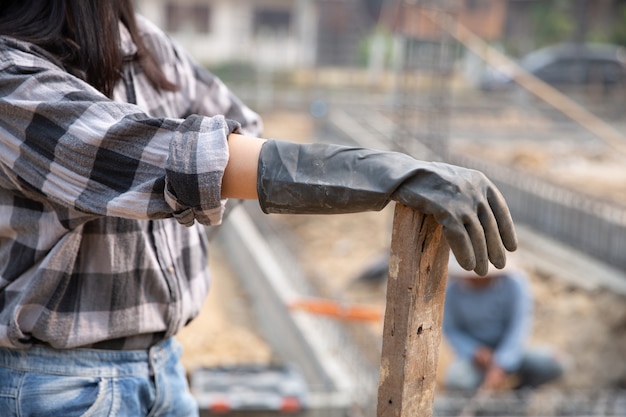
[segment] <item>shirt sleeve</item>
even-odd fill
[[[453,284],[448,285],[444,307],[443,330],[447,340],[458,356],[463,359],[470,360],[473,358],[475,352],[480,345],[477,340],[462,329],[457,320],[454,307],[459,296]]]
[[[47,60],[24,51],[0,57],[0,172],[2,184],[34,199],[69,210],[69,221],[90,216],[111,216],[135,219],[151,219],[175,217],[183,224],[189,224],[196,220],[204,224],[220,223],[223,210],[221,195],[222,176],[228,160],[227,137],[231,130],[224,116],[207,117],[192,115],[184,119],[154,118],[141,111],[137,106],[112,101],[84,82],[70,75]]]
[[[494,353],[494,360],[500,367],[508,371],[513,371],[517,369],[521,362],[525,346],[526,340],[530,332],[532,317],[532,298],[526,277],[521,272],[510,276],[510,287],[512,294],[510,298],[512,305],[511,312],[510,323],[506,331]]]

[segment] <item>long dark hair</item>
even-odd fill
[[[176,90],[176,85],[167,80],[148,49],[144,45],[137,27],[132,0],[2,0],[0,7],[0,35],[7,35],[36,44],[57,57],[71,73],[83,79],[105,94],[110,97],[114,87],[121,77],[123,58],[120,42],[119,21],[123,23],[129,31],[138,50],[136,57],[146,75],[156,88],[171,91]]]

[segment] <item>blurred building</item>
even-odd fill
[[[323,0],[136,0],[138,10],[186,46],[189,51],[203,63],[213,65],[232,62],[249,63],[274,69],[304,68],[316,66],[364,66],[370,59],[372,40],[375,34],[398,35],[413,42],[430,42],[441,40],[441,28],[425,15],[424,11],[449,14],[451,18],[479,36],[491,42],[504,42],[521,53],[537,47],[537,14],[540,7],[542,16],[553,12],[566,19],[572,27],[570,37],[584,39],[587,32],[608,26],[622,0],[574,0],[564,8],[562,2],[543,0]]]
[[[316,12],[310,1],[306,0],[138,0],[138,10],[180,42],[199,60],[206,64],[218,64],[226,62],[253,62],[257,65],[267,65],[273,68],[286,68],[311,65],[314,61]]]
[[[377,14],[383,0],[164,0],[137,0],[137,7],[140,12],[185,45],[196,58],[207,64],[217,64],[227,62],[248,62],[280,69],[318,65],[351,65],[356,63],[363,40],[376,24]]]
[[[492,40],[501,38],[504,32],[509,0],[426,0],[409,2],[398,0],[386,2],[381,23],[395,32],[400,32],[415,38],[423,40],[435,40],[440,38],[441,28],[429,15],[433,13],[444,13],[448,14],[461,24],[482,38]]]

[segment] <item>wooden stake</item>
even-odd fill
[[[377,413],[377,417],[432,417],[434,399],[445,294],[449,248],[442,234],[441,227],[432,216],[423,215],[397,202],[395,210],[392,235],[386,309],[385,313]]]

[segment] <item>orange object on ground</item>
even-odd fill
[[[311,298],[302,298],[291,303],[288,308],[302,310],[315,314],[325,315],[339,319],[353,321],[379,321],[384,317],[379,308],[369,306],[357,305],[348,305],[337,301],[331,300]]]

